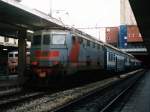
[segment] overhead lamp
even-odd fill
[[[7,48],[3,48],[3,51],[7,51],[8,49]]]
[[[33,33],[35,32],[31,30],[27,30],[28,33]]]

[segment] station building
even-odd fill
[[[125,26],[111,27],[106,27],[106,43],[107,43],[119,48],[129,49],[134,48],[142,48],[146,47],[144,46],[142,37],[140,32],[139,31],[138,27],[135,25],[123,25]]]

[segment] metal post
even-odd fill
[[[19,78],[18,76],[19,82],[20,84],[24,83],[25,79],[24,78],[24,73],[26,66],[26,40],[25,40],[27,36],[26,30],[20,30],[18,34],[18,39],[19,37],[18,44],[18,64]]]
[[[50,15],[52,18],[52,0],[50,0]]]

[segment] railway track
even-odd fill
[[[138,78],[134,80],[136,81],[134,82],[130,84],[129,85],[128,87],[123,90],[110,101],[107,105],[102,108],[100,112],[107,112],[112,110],[113,109],[115,108],[113,106],[117,104],[119,105],[120,102],[119,102],[121,99],[122,98],[126,95],[127,95],[130,90],[135,84],[135,82],[137,82]]]
[[[124,107],[128,101],[131,97],[133,93],[134,93],[138,86],[138,83],[142,81],[140,80],[144,80],[142,79],[146,77],[144,76],[140,78],[136,80],[135,79],[135,84],[133,81],[133,84],[129,85],[126,89],[119,94],[107,105],[99,112],[121,112]]]
[[[18,88],[20,86],[16,84],[17,85],[11,84],[13,85],[8,85],[2,84],[0,87],[0,91],[2,91],[10,89]],[[7,84],[7,81],[6,82]]]
[[[111,78],[104,81],[101,81],[87,85],[87,86],[78,87],[67,90],[54,92],[52,93],[48,93],[39,98],[31,100],[32,101],[27,101],[26,103],[22,103],[22,104],[17,106],[17,107],[10,108],[6,111],[24,112],[28,111],[29,112],[46,111],[48,111],[58,107],[59,105],[63,104],[68,101],[83,95],[84,94],[85,94],[90,91],[95,90],[93,89],[97,88],[97,85],[102,87],[104,85],[107,83],[113,82],[114,81],[118,79],[116,78]]]
[[[0,90],[0,99],[3,97],[15,94],[21,91],[23,89],[20,87],[16,87],[6,88],[8,87],[4,88],[6,89]]]
[[[18,89],[20,90],[10,93],[1,95],[0,98],[0,110],[3,111],[7,110],[9,108],[13,107],[22,103],[29,100],[33,100],[32,99],[40,97],[46,93],[44,92],[39,92],[31,91],[27,91],[22,89]]]
[[[52,110],[50,111],[57,112],[106,112],[111,111],[112,105],[117,102],[119,98],[126,93],[135,83],[141,76],[141,75],[143,72],[138,75],[131,77],[130,77],[126,79],[122,79],[110,85],[105,86],[104,88],[98,89],[89,93],[89,94],[84,95],[84,96],[77,99],[69,102],[64,105],[63,105]]]
[[[125,90],[127,85],[129,84],[133,85],[130,82],[134,80],[136,80],[142,75],[134,75],[137,77],[132,77],[136,72],[140,72],[138,71],[137,71],[127,75],[122,75],[122,77],[120,78],[112,78],[94,83],[85,86],[69,89],[69,90],[50,92],[36,93],[36,92],[29,94],[24,95],[20,97],[19,98],[17,94],[17,98],[13,97],[13,100],[7,98],[6,100],[5,106],[9,105],[9,109],[3,109],[6,111],[24,112],[28,111],[29,112],[45,111],[62,112],[70,112],[75,111],[84,112],[94,112],[101,110],[105,108],[111,104],[110,102],[114,100],[118,95],[119,94]],[[126,82],[122,85],[120,84],[124,82]],[[16,105],[17,103],[17,106],[13,106]],[[1,107],[1,103],[0,105]],[[10,107],[11,105],[11,109]]]

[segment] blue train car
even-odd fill
[[[118,49],[114,47],[107,44],[105,44],[106,54],[106,66],[107,64],[106,68],[108,71],[121,72],[125,71],[125,58],[126,54]]]

